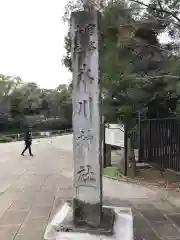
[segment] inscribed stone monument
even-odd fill
[[[82,11],[72,13],[71,29],[72,49],[73,86],[73,127],[74,135],[73,139],[74,151],[74,183],[75,187],[74,210],[74,216],[75,224],[79,224],[82,222],[86,222],[87,224],[96,226],[100,224],[102,212],[102,178],[101,174],[102,170],[102,152],[101,125],[102,121],[101,106],[100,69],[99,24],[99,13],[95,11]]]

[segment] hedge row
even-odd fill
[[[61,130],[56,130],[44,132],[32,132],[32,136],[34,139],[37,138],[42,138],[47,137],[58,136],[64,134],[73,132],[72,131],[72,129],[65,129]],[[14,141],[18,141],[23,140],[24,136],[24,134],[20,133],[22,134],[17,133],[19,134],[12,134],[4,135],[0,136],[0,143],[5,143]]]
[[[30,124],[32,127],[34,132],[35,131],[45,131],[60,130],[72,128],[72,124],[69,122],[63,122],[59,120],[55,120],[51,121],[39,122],[34,122]],[[25,128],[26,128],[27,124],[24,123],[23,120],[17,120],[5,121],[1,119],[0,122],[0,131],[1,133],[8,132],[13,134],[14,133],[23,133]]]

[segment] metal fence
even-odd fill
[[[161,169],[170,169],[180,173],[180,118],[151,119],[145,119],[135,118],[131,121],[129,123],[124,130],[124,136],[117,135],[112,131],[111,134],[115,138],[108,137],[104,148],[105,152],[104,154],[110,156],[106,152],[108,146],[116,146],[115,142],[116,143],[123,142],[122,146],[116,145],[119,147],[123,147],[124,151],[124,156],[126,163],[128,160],[128,139],[130,139],[130,144],[132,149],[137,150],[139,154],[137,154],[139,161],[148,163],[153,164],[157,167]],[[117,128],[117,132],[121,130]],[[127,133],[125,130],[127,128]]]
[[[148,119],[140,121],[140,133],[139,156],[139,160],[142,161],[153,163],[157,164],[160,168],[167,169],[171,169],[177,172],[180,172],[180,119],[169,118],[167,119]]]

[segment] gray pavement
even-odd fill
[[[33,151],[35,155],[33,158],[27,155],[23,157],[19,155],[24,146],[22,142],[4,144],[0,144],[0,235],[0,239],[7,240],[42,240],[44,232],[48,222],[61,204],[68,199],[72,199],[73,194],[72,179],[72,171],[73,167],[72,156],[72,135],[66,135],[66,136],[49,139],[33,140]],[[131,206],[134,218],[134,229],[136,240],[142,239],[147,240],[152,239],[175,240],[180,239],[180,208],[173,206],[167,201],[160,201],[158,191],[144,187],[124,182],[118,182],[108,179],[103,179],[104,204],[109,205],[124,206]]]

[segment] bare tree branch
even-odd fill
[[[180,76],[176,76],[168,74],[163,75],[151,76],[146,75],[143,77],[135,77],[135,79],[133,74],[133,76],[125,76],[125,78],[131,78],[138,80],[143,80],[148,79],[146,80],[150,79],[161,78],[165,77],[169,77],[173,79],[180,79]]]
[[[159,8],[160,6],[161,11],[163,11],[163,6],[162,8],[161,0],[158,0]]]
[[[138,0],[129,0],[131,1],[139,4],[144,6],[148,8],[150,8],[156,11],[160,12],[165,13],[173,17],[174,18],[180,23],[180,18],[178,17],[177,16],[177,15],[172,12],[171,12],[167,10],[155,7],[148,4],[146,4]]]

